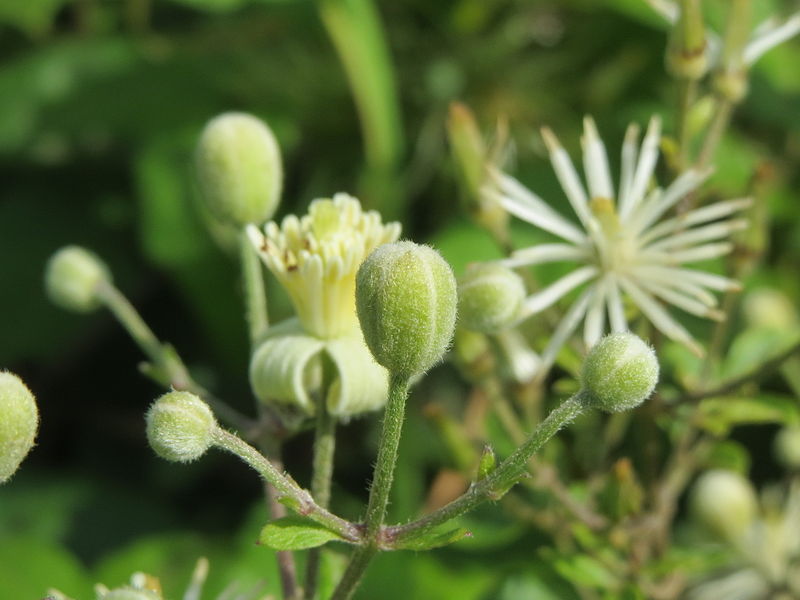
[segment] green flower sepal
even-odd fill
[[[381,408],[385,403],[388,391],[388,371],[376,363],[365,342],[360,329],[356,327],[344,334],[330,339],[323,339],[309,334],[302,326],[297,318],[290,318],[270,328],[250,360],[250,382],[256,397],[263,403],[273,405],[279,409],[297,410],[308,417],[315,413],[315,404],[311,396],[322,386],[323,358],[329,358],[336,372],[327,391],[326,405],[329,412],[340,419],[347,419],[357,414]]]

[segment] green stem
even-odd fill
[[[103,303],[114,315],[147,357],[152,364],[143,370],[147,374],[162,386],[191,392],[203,398],[211,407],[218,417],[228,424],[244,432],[250,432],[257,426],[256,422],[214,396],[210,392],[193,380],[185,365],[173,348],[159,340],[125,296],[112,283],[104,282],[98,286],[96,292]]]
[[[395,468],[397,460],[397,454],[404,418],[406,401],[408,394],[409,378],[404,376],[392,375],[389,386],[389,394],[383,421],[383,428],[370,493],[365,522],[366,526],[366,538],[373,543],[377,542],[377,537],[385,516]]]
[[[253,348],[269,327],[266,293],[261,262],[254,247],[246,234],[241,232],[241,261],[246,311],[246,318],[248,325],[251,343]]]
[[[725,131],[727,129],[734,106],[732,102],[719,96],[717,109],[704,141],[700,154],[697,160],[697,168],[701,169],[708,165],[713,157]]]
[[[408,394],[409,377],[392,374],[390,379],[388,400],[384,415],[382,433],[370,493],[365,521],[365,543],[354,551],[347,568],[333,595],[331,600],[345,600],[352,597],[370,561],[378,550],[378,539],[385,516],[397,458],[397,452],[404,419],[405,405]]]
[[[322,390],[317,399],[317,412],[312,473],[311,492],[318,505],[324,508],[328,508],[330,501],[335,449],[335,438],[336,420],[327,409],[326,398],[331,376],[327,372],[325,376],[326,383],[322,386]],[[316,593],[319,569],[321,548],[314,548],[309,551],[306,568],[305,588],[304,593],[307,600],[313,599]],[[327,365],[326,372],[330,370],[331,365]]]
[[[679,168],[682,170],[688,164],[691,150],[690,119],[691,106],[695,98],[697,87],[697,81],[693,79],[684,79],[679,82],[678,126],[679,156]]]
[[[328,529],[336,533],[346,541],[357,543],[362,540],[361,532],[356,525],[337,516],[326,509],[318,505],[308,491],[299,487],[290,476],[281,472],[266,458],[254,448],[232,433],[218,428],[214,434],[214,444],[218,447],[236,455],[260,474],[262,478],[272,484],[280,496],[280,501],[287,504],[296,512],[322,525]]]
[[[294,600],[299,598],[300,592],[297,577],[294,556],[290,550],[276,551],[276,560],[281,584],[282,596],[284,600]],[[279,495],[276,489],[270,482],[264,480],[264,490],[270,519],[279,519],[285,517],[287,513],[286,505],[281,504]],[[283,470],[283,464],[281,456],[281,442],[273,438],[262,443],[261,448],[262,452],[279,472]]]
[[[529,458],[562,428],[571,422],[586,408],[587,404],[583,394],[579,392],[552,411],[544,421],[540,423],[528,439],[507,458],[486,478],[474,484],[462,496],[441,508],[418,520],[404,525],[390,527],[386,533],[387,540],[394,542],[423,534],[473,509],[484,501],[500,497],[524,475]]]

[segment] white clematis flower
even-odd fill
[[[549,129],[542,130],[554,170],[582,227],[574,225],[511,176],[494,171],[492,186],[486,186],[484,193],[492,195],[512,214],[564,240],[558,243],[547,243],[519,250],[501,262],[510,267],[565,261],[577,262],[578,268],[526,299],[521,320],[544,310],[581,285],[585,287],[557,327],[541,358],[540,372],[547,371],[565,342],[584,320],[583,338],[588,348],[600,339],[607,328],[616,333],[628,329],[622,297],[627,296],[657,329],[701,355],[702,350],[686,329],[663,308],[663,302],[698,316],[718,320],[724,318],[711,291],[738,290],[738,282],[715,274],[686,268],[682,265],[729,254],[733,247],[726,237],[746,226],[746,221],[730,217],[750,205],[750,199],[725,200],[669,218],[666,213],[708,178],[710,170],[684,172],[665,189],[649,187],[659,155],[660,119],[652,118],[642,144],[638,145],[639,127],[630,125],[622,149],[622,163],[618,194],[614,190],[606,150],[591,118],[586,118],[582,142],[584,168],[588,185],[588,194],[567,153]]]
[[[250,368],[251,385],[261,401],[291,407],[306,415],[313,414],[315,408],[310,394],[321,386],[323,353],[331,361],[336,373],[327,391],[327,408],[332,414],[345,418],[357,413],[380,408],[386,400],[388,376],[384,368],[378,365],[364,342],[355,309],[355,277],[361,263],[377,246],[398,240],[400,229],[399,223],[382,224],[379,213],[373,211],[363,212],[359,200],[341,192],[330,199],[315,199],[304,217],[287,216],[279,227],[275,222],[267,223],[263,232],[251,224],[247,233],[263,261],[289,294],[298,316],[270,328],[252,358]]]

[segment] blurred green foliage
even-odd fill
[[[282,144],[287,173],[282,215],[303,209],[311,199],[345,189],[359,196],[404,218],[404,236],[435,242],[460,273],[468,262],[500,256],[488,237],[459,214],[459,197],[445,141],[446,107],[456,98],[469,104],[488,131],[499,116],[508,118],[516,151],[516,174],[556,205],[566,207],[536,131],[547,122],[574,151],[582,114],[593,113],[607,140],[620,140],[626,124],[662,112],[671,131],[675,91],[662,66],[667,29],[642,0],[412,0],[377,3],[395,72],[405,152],[380,174],[369,162],[346,74],[326,33],[317,3],[305,0],[0,0],[0,366],[20,373],[39,397],[43,423],[38,447],[14,481],[0,490],[0,598],[36,598],[52,586],[80,598],[90,598],[94,581],[119,586],[137,569],[158,574],[173,598],[183,589],[198,555],[211,558],[210,592],[220,592],[231,579],[250,586],[262,578],[275,593],[278,579],[270,550],[254,545],[266,513],[252,504],[260,489],[252,475],[221,455],[188,468],[159,463],[146,446],[141,414],[157,392],[134,368],[140,357],[106,314],[79,319],[47,304],[40,280],[47,256],[67,242],[89,246],[111,264],[119,286],[140,306],[157,333],[176,345],[202,380],[225,391],[241,410],[250,410],[246,379],[247,343],[235,256],[212,239],[195,207],[190,155],[204,121],[224,110],[246,110],[267,119]],[[589,554],[557,554],[535,529],[486,508],[464,521],[474,536],[443,551],[381,555],[365,581],[362,598],[567,599],[580,597],[565,580],[590,587],[606,585],[615,574]],[[713,184],[718,195],[742,195],[757,168],[768,168],[765,196],[771,221],[765,258],[747,284],[779,288],[797,304],[800,249],[800,69],[800,43],[795,41],[770,53],[754,68],[751,92],[719,150]],[[412,399],[391,520],[413,516],[447,452]],[[798,400],[778,376],[767,383],[768,399],[720,399],[703,410],[703,427],[719,435],[753,423],[798,423]],[[354,518],[363,499],[375,446],[375,417],[351,423],[337,457],[337,509]],[[780,346],[772,333],[740,332],[721,370],[731,378]],[[761,434],[720,444],[712,459],[741,469],[764,449],[770,425]],[[458,405],[462,389],[448,370],[425,382],[425,390],[447,406]],[[288,468],[306,482],[311,438],[302,435],[287,447]],[[679,379],[697,378],[697,364],[679,348],[666,345],[667,368]],[[758,0],[759,14],[789,10],[793,2]],[[289,307],[274,284],[270,291],[272,314],[285,315]],[[755,477],[770,477],[775,467],[759,458]],[[592,422],[580,423],[575,437],[592,440]],[[336,572],[342,548],[334,545],[326,564]],[[723,14],[725,0],[706,0],[709,12]],[[518,227],[520,242],[531,243],[532,228]],[[618,598],[640,597],[623,589]]]

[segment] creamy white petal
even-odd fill
[[[628,278],[621,278],[620,283],[622,287],[652,324],[669,338],[684,344],[697,355],[702,356],[704,353],[702,349],[683,326],[679,323],[645,291]]]
[[[696,225],[716,220],[728,216],[751,206],[753,202],[751,198],[737,199],[722,201],[697,209],[692,210],[662,222],[647,230],[639,237],[642,245],[671,233]]]
[[[612,275],[608,279],[607,300],[609,320],[611,331],[616,333],[627,331],[628,327],[618,283],[617,277]]]
[[[483,193],[497,202],[506,210],[517,217],[568,241],[580,244],[585,242],[587,238],[585,234],[512,177],[498,174],[495,181],[498,186],[496,191],[491,185],[484,188]]]
[[[744,230],[748,225],[748,221],[741,219],[735,219],[716,223],[679,233],[655,242],[646,247],[647,250],[661,250],[670,249],[727,237],[734,232]]]
[[[605,302],[607,286],[606,277],[595,284],[595,291],[592,295],[588,309],[584,325],[584,342],[587,349],[592,348],[599,340],[602,336],[605,323]]]
[[[541,379],[548,371],[553,364],[561,348],[569,337],[575,331],[586,312],[592,295],[595,291],[595,286],[589,286],[570,308],[559,323],[541,357],[540,369],[537,377]]]
[[[709,307],[703,303],[678,292],[663,284],[650,280],[638,280],[643,289],[660,298],[666,302],[675,306],[691,314],[701,317],[719,321],[724,320],[724,314],[719,310]]]
[[[599,135],[593,119],[587,116],[584,120],[584,135],[582,139],[584,170],[588,182],[590,197],[595,198],[601,198],[614,199],[613,187],[606,149]]]
[[[542,136],[549,151],[551,162],[561,185],[574,211],[585,227],[593,220],[589,209],[587,195],[570,158],[568,154],[551,130],[545,127],[541,129]]]
[[[688,249],[670,252],[641,251],[638,258],[640,264],[651,262],[658,264],[674,265],[675,264],[696,262],[721,257],[731,252],[733,248],[733,244],[726,242],[703,245]]]
[[[587,249],[568,244],[556,243],[551,244],[541,244],[514,251],[509,258],[497,261],[509,268],[569,260],[585,260],[589,255]]]
[[[743,52],[743,58],[746,65],[750,66],[756,62],[764,54],[778,45],[800,33],[800,13],[796,13],[782,24],[765,23],[766,27],[761,27],[756,30],[756,35],[746,46]]]
[[[658,283],[682,292],[687,295],[691,296],[709,307],[716,307],[718,304],[716,297],[701,286],[695,282],[689,280],[683,276],[683,270],[678,268],[649,265],[645,266],[633,267],[632,272],[637,279],[641,279]]]
[[[644,139],[629,193],[626,198],[626,206],[620,206],[620,216],[622,220],[627,219],[628,215],[642,202],[647,187],[652,177],[658,159],[661,130],[661,119],[655,115],[651,119]]]
[[[638,124],[630,124],[626,132],[622,148],[621,165],[620,188],[618,200],[618,205],[620,208],[629,204],[630,194],[636,167],[638,152],[638,142],[640,130]]]
[[[709,168],[701,171],[693,170],[686,171],[673,181],[667,189],[658,197],[651,197],[629,216],[628,223],[637,231],[643,231],[653,223],[663,214],[688,194],[699,187],[711,174],[713,170]]]
[[[540,291],[534,294],[525,300],[521,313],[520,319],[524,319],[545,309],[551,306],[561,298],[583,283],[596,276],[598,269],[592,266],[584,266],[562,277],[552,284]]]
[[[672,278],[676,281],[688,281],[718,291],[737,291],[741,289],[741,285],[735,280],[715,274],[691,269],[678,268],[659,266],[647,267],[653,270],[661,269],[665,277]]]

